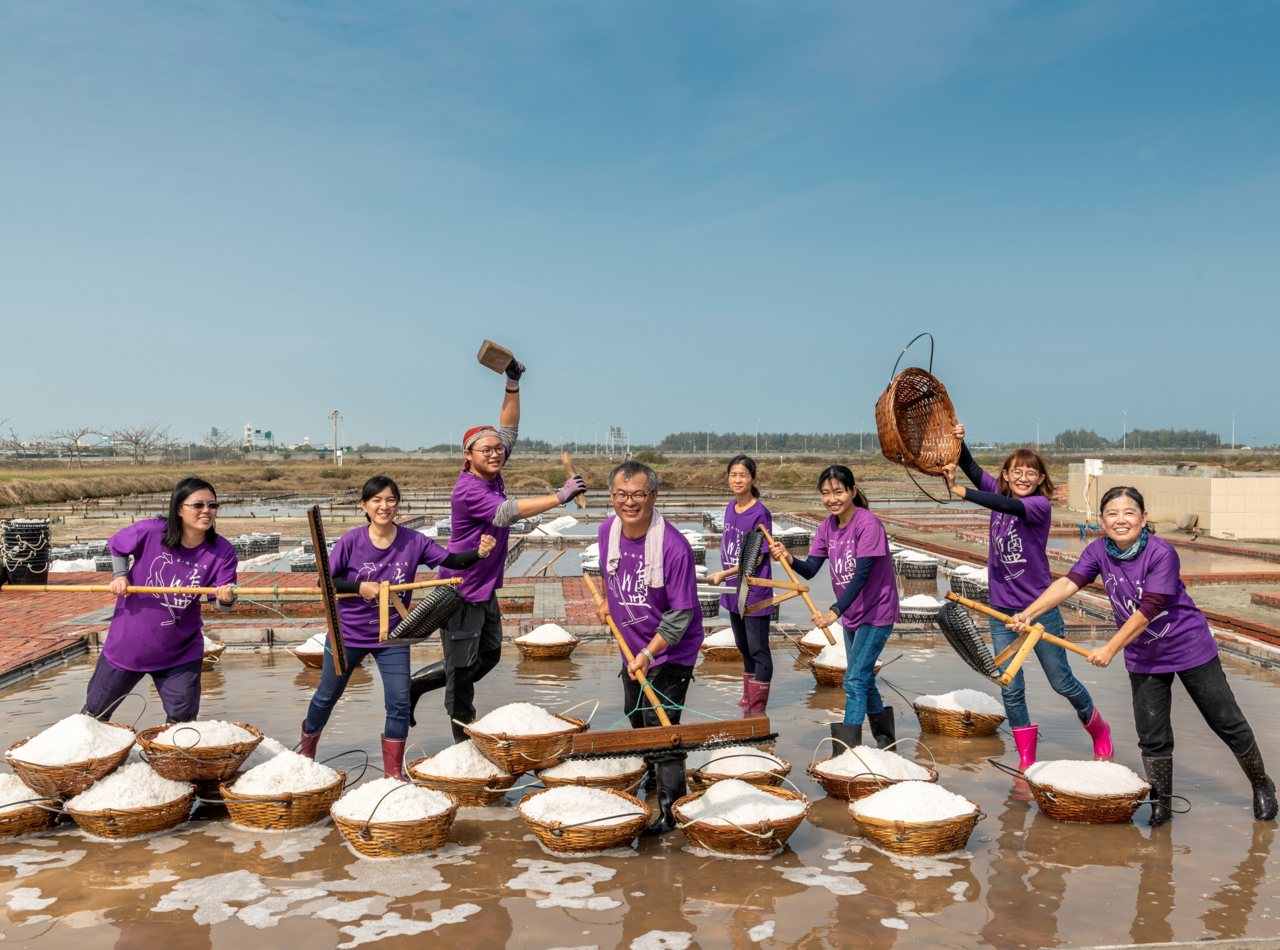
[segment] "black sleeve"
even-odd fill
[[[358,594],[360,582],[355,579],[341,579],[335,578],[333,581],[333,586],[336,593],[345,594]]]
[[[959,465],[971,481],[975,487],[981,487],[984,471],[972,456],[966,442],[962,441],[959,459]]]
[[[803,560],[793,558],[790,567],[800,576],[806,579],[812,579],[825,562],[826,558],[811,555]]]
[[[994,511],[1012,515],[1024,520],[1026,516],[1026,509],[1024,504],[1020,499],[1012,498],[996,493],[981,491],[974,489],[965,489],[965,500],[970,501]]]
[[[441,563],[441,566],[452,569],[464,569],[477,562],[480,558],[477,550],[474,549],[466,551],[462,551],[450,552]]]

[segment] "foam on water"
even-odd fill
[[[880,923],[888,929],[907,930],[908,926],[906,922],[899,918],[887,918],[881,919]]]
[[[617,874],[614,869],[589,862],[566,862],[529,859],[516,860],[514,867],[526,869],[505,884],[510,889],[545,895],[536,899],[535,906],[539,908],[561,907],[569,909],[608,910],[621,906],[621,902],[616,899],[594,895],[595,885],[610,881]]]
[[[336,946],[342,950],[356,947],[365,943],[380,941],[392,936],[418,934],[432,931],[446,924],[459,923],[480,912],[481,908],[475,904],[466,903],[433,912],[428,919],[407,919],[396,913],[392,913],[375,920],[369,920],[357,925],[340,928],[340,932],[349,936],[349,940]]]
[[[826,873],[822,868],[804,867],[779,868],[779,872],[784,879],[803,886],[824,888],[838,896],[854,896],[864,893],[867,888],[861,882],[847,875]]]
[[[15,878],[23,878],[42,871],[69,867],[77,863],[86,856],[87,850],[70,850],[54,853],[47,853],[29,850],[8,854],[0,854],[0,867],[14,868]]]
[[[681,932],[655,930],[647,933],[633,941],[629,946],[634,950],[686,950],[692,944],[693,934]]]
[[[13,911],[26,911],[41,910],[56,902],[56,898],[41,898],[41,890],[37,888],[15,888],[9,892],[8,908]]]
[[[754,943],[758,943],[773,937],[776,926],[776,921],[771,920],[751,928],[748,932],[749,939]]]

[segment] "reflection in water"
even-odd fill
[[[998,848],[991,860],[988,882],[987,904],[992,915],[980,932],[992,946],[1003,947],[1019,946],[1036,948],[1056,945],[1058,930],[1057,916],[1066,888],[1067,869],[1054,866],[1039,867],[1035,863],[1036,854],[1025,848],[1023,834],[1029,818],[1037,812],[1034,805],[1009,796],[999,818]]]
[[[1202,918],[1206,930],[1218,939],[1237,938],[1244,935],[1244,925],[1254,912],[1260,882],[1266,879],[1265,872],[1266,859],[1270,853],[1275,833],[1275,823],[1254,821],[1252,825],[1252,835],[1246,852],[1229,878],[1231,883],[1224,883],[1209,899],[1217,905],[1207,908]]]
[[[1141,866],[1133,922],[1130,929],[1130,939],[1136,943],[1163,943],[1173,941],[1175,935],[1169,920],[1174,904],[1173,844],[1171,827],[1166,825],[1151,831],[1150,837],[1152,854]]]

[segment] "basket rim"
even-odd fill
[[[971,820],[975,821],[986,816],[977,804],[966,798],[965,801],[972,806],[972,811],[962,815],[953,816],[949,818],[930,821],[913,821],[886,819],[859,814],[855,809],[857,802],[850,802],[848,810],[855,821],[864,822],[884,828],[897,828],[901,826],[904,831],[923,830],[945,826]]]
[[[71,816],[102,817],[113,815],[140,815],[163,809],[171,808],[183,801],[192,802],[195,797],[195,791],[193,786],[187,793],[165,802],[144,806],[134,806],[122,808],[109,808],[89,810],[72,808],[63,806],[63,811]]]
[[[254,794],[233,792],[229,787],[237,779],[233,778],[219,783],[219,790],[224,800],[228,799],[238,802],[255,802],[272,803],[331,792],[335,787],[340,787],[345,782],[346,772],[340,769],[336,771],[339,777],[333,782],[326,786],[295,792],[283,792],[267,794]]]
[[[470,736],[477,734],[485,738],[500,741],[509,742],[513,740],[522,741],[529,741],[550,738],[585,731],[589,726],[589,722],[565,714],[555,713],[550,714],[572,725],[570,729],[539,733],[514,734],[489,732],[474,729],[474,723],[467,725],[464,731]]]
[[[1024,779],[1032,789],[1064,799],[1075,799],[1092,803],[1103,804],[1119,804],[1145,800],[1151,790],[1151,784],[1144,782],[1142,789],[1137,792],[1105,796],[1067,790],[1061,788],[1045,782],[1037,782],[1024,776]]]
[[[923,704],[913,700],[912,707],[917,711],[926,710],[931,713],[955,716],[967,716],[971,718],[983,718],[1004,720],[1008,717],[1003,713],[987,713],[967,709],[959,710]]]
[[[423,756],[424,757],[405,764],[415,777],[446,782],[474,783],[508,782],[508,787],[515,782],[518,777],[509,773],[503,772],[494,776],[450,776],[427,772],[415,767],[424,762],[428,761],[435,756]]]

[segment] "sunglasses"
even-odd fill
[[[202,511],[206,509],[213,511],[217,511],[221,506],[219,502],[201,502],[191,502],[183,503],[183,507],[189,507],[197,511]]]

